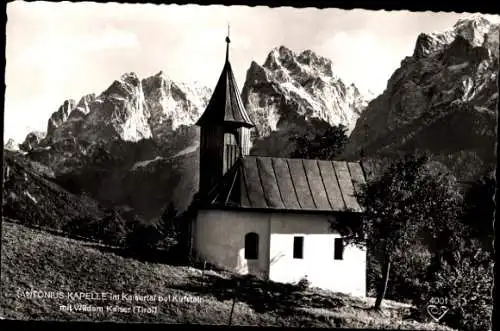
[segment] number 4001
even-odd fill
[[[448,303],[448,298],[444,297],[432,297],[429,302],[431,304],[447,305]]]

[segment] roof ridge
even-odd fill
[[[293,160],[308,160],[321,161],[332,162],[332,161],[345,163],[348,164],[359,164],[363,161],[361,160],[354,161],[342,160],[333,160],[323,159],[303,158],[283,157],[270,156],[258,155],[245,155],[244,158],[269,158],[274,159]]]

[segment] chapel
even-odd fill
[[[191,223],[191,254],[197,258],[239,274],[250,274],[274,281],[286,283],[297,282],[306,277],[313,286],[357,296],[366,296],[366,249],[346,244],[344,237],[360,226],[362,209],[353,193],[365,182],[365,175],[359,162],[351,162],[254,156],[249,155],[251,146],[250,133],[255,126],[245,108],[229,60],[230,39],[227,35],[225,62],[212,96],[204,112],[196,123],[200,129],[200,158],[198,202],[196,214]]]

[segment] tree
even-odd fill
[[[492,292],[494,275],[494,257],[493,243],[494,235],[493,222],[495,207],[494,197],[496,186],[494,175],[489,174],[466,186],[464,212],[461,222],[460,245],[453,252],[453,258],[445,261],[440,269],[429,270],[428,279],[434,291],[446,294],[454,309],[444,316],[442,322],[456,329],[473,330],[486,330],[491,328],[491,317],[493,306]]]
[[[168,236],[177,237],[179,231],[178,216],[178,212],[174,206],[173,202],[170,202],[161,215],[160,220],[160,224],[161,230],[164,236]]]
[[[491,329],[491,319],[493,308],[493,299],[492,294],[494,274],[494,260],[491,252],[485,249],[483,244],[476,238],[471,237],[462,239],[462,247],[454,253],[455,262],[443,262],[443,267],[438,271],[432,274],[433,278],[432,287],[441,293],[445,293],[453,308],[441,321],[453,328],[463,330],[486,330]]]
[[[360,203],[365,209],[362,217],[363,227],[346,240],[356,244],[366,244],[378,260],[382,263],[383,276],[378,288],[375,309],[380,309],[382,301],[387,290],[391,265],[396,253],[407,250],[411,245],[424,241],[432,253],[432,265],[440,267],[442,259],[451,259],[453,251],[459,243],[456,230],[457,226],[456,221],[460,217],[461,203],[461,197],[457,192],[454,177],[444,173],[437,173],[428,167],[428,157],[410,155],[391,164],[382,176],[367,183],[357,195]]]
[[[291,153],[290,157],[295,158],[305,158],[314,159],[331,160],[342,152],[348,140],[348,138],[346,134],[347,128],[341,124],[338,126],[332,126],[321,134],[317,134],[311,138],[309,134],[299,135],[295,135],[290,138],[290,140],[295,142],[297,148]]]
[[[106,214],[104,218],[98,222],[95,226],[97,228],[95,232],[98,233],[98,238],[102,240],[107,244],[117,246],[124,246],[127,234],[126,221],[117,211],[113,210],[109,210]]]
[[[473,182],[471,186],[465,194],[466,210],[464,221],[471,229],[473,236],[480,239],[486,249],[491,252],[493,251],[493,245],[494,233],[493,222],[495,210],[495,203],[496,181],[493,174],[488,174]]]
[[[137,216],[130,220],[128,225],[129,229],[125,240],[125,247],[128,252],[133,254],[138,257],[144,257],[148,255],[152,252],[156,250],[160,242],[162,235],[161,231],[158,229],[156,224],[147,224]]]

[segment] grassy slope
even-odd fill
[[[1,315],[7,318],[22,319],[63,320],[139,321],[180,323],[227,324],[232,304],[229,296],[223,297],[210,285],[208,290],[193,280],[201,276],[201,271],[191,267],[183,267],[141,262],[104,251],[93,244],[57,236],[4,221],[2,225],[2,269],[1,280],[2,296]],[[277,305],[266,309],[252,303],[248,298],[256,299],[259,293],[263,296],[270,295],[265,287],[260,286],[249,291],[250,295],[237,302],[232,323],[242,325],[303,326],[330,327],[386,327],[408,329],[435,329],[450,330],[434,324],[423,324],[404,319],[409,307],[394,302],[386,301],[386,309],[382,314],[366,309],[373,303],[371,299],[363,300],[316,290],[308,290],[292,301],[301,307],[286,315],[283,306]],[[139,303],[143,306],[158,306],[158,315],[115,313],[72,313],[60,311],[58,307],[69,303],[67,299],[35,299],[19,298],[16,291],[29,289],[51,291],[106,292],[188,296],[197,297],[199,302]],[[214,284],[229,280],[227,274],[208,271],[205,277]],[[79,302],[100,306],[113,303],[83,300]],[[121,301],[117,305],[131,307],[132,303]],[[269,302],[278,302],[278,298],[274,296]]]
[[[80,223],[98,221],[106,215],[106,210],[91,198],[70,193],[54,183],[53,176],[48,169],[39,163],[30,161],[23,156],[15,153],[6,151],[4,155],[4,167],[9,167],[9,177],[4,181],[3,192],[3,215],[20,221],[24,224],[39,226],[60,230],[70,223]]]

